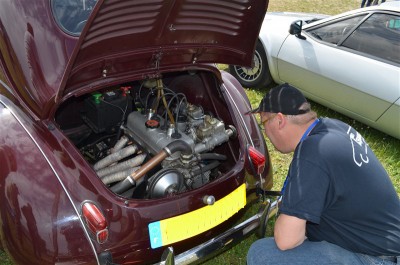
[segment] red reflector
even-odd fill
[[[104,216],[97,206],[92,203],[88,202],[87,202],[83,204],[82,209],[82,213],[85,220],[88,228],[93,234],[95,236],[98,243],[103,243],[108,239],[108,235],[107,222]]]
[[[97,242],[101,244],[107,241],[108,237],[108,229],[103,229],[105,230],[102,230],[98,232],[97,231],[96,238]]]
[[[264,170],[265,164],[265,156],[252,146],[248,146],[250,147],[248,149],[251,161],[254,166],[257,173],[257,174],[261,174]]]

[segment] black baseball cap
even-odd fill
[[[285,83],[273,88],[264,96],[259,105],[258,108],[251,110],[245,114],[265,112],[276,113],[281,113],[287,115],[297,115],[306,113],[310,111],[310,109],[302,110],[298,109],[307,101],[303,94],[299,90],[292,86],[287,83]]]

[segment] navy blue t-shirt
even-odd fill
[[[361,135],[349,125],[334,119],[322,118],[306,138],[297,145],[289,170],[287,182],[281,204],[280,212],[292,216],[307,220],[306,234],[310,241],[326,241],[337,245],[354,252],[377,256],[381,255],[400,256],[400,200],[387,173]]]

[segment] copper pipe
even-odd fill
[[[131,174],[130,177],[136,181],[137,181],[142,177],[150,170],[156,166],[164,160],[168,155],[168,153],[164,150],[163,150],[160,152],[152,158],[146,163],[140,167],[140,169]]]

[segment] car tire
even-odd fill
[[[253,67],[247,67],[231,65],[229,66],[229,70],[232,75],[238,80],[243,87],[252,88],[263,88],[271,84],[272,80],[265,51],[263,46],[260,41],[257,42],[253,61]]]

